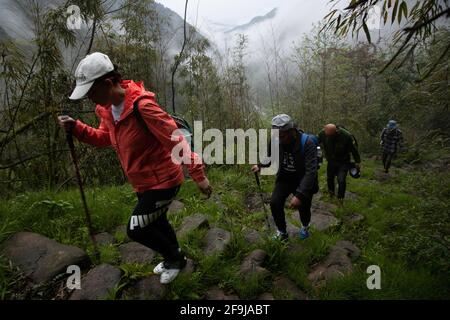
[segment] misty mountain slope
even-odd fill
[[[244,59],[251,87],[255,92],[267,92],[269,72],[273,81],[275,69],[280,73],[295,67],[290,60],[294,51],[294,46],[300,45],[304,35],[310,35],[313,28],[323,23],[323,18],[330,12],[331,7],[328,3],[315,0],[280,0],[279,5],[265,14],[252,17],[249,11],[248,23],[232,26],[228,26],[219,22],[205,19],[200,29],[217,47],[219,52],[226,58],[230,59],[232,49],[236,46],[239,35],[245,35],[247,39],[247,47]],[[393,34],[400,27],[388,24],[379,30],[371,30],[372,41],[376,42],[380,39],[389,44]],[[347,43],[352,44],[366,41],[365,33],[361,31],[358,38],[347,37]],[[342,9],[346,5],[342,2],[337,5],[335,9]],[[284,65],[275,65],[282,61]]]
[[[249,28],[258,24],[274,18],[275,18],[276,15],[278,10],[277,8],[272,9],[270,12],[263,16],[258,16],[252,19],[249,23],[235,27],[234,28],[230,30],[225,32],[226,33],[239,32],[244,32]]]
[[[241,25],[237,25],[227,29],[217,27],[218,23],[206,20],[202,31],[222,49],[232,47],[234,40],[238,34],[244,34],[248,37],[249,43],[249,51],[262,51],[263,42],[267,42],[275,40],[283,48],[290,46],[292,42],[300,38],[303,33],[308,33],[311,29],[313,24],[321,20],[328,12],[326,6],[318,6],[317,1],[311,0],[294,0],[282,2],[282,5],[268,12],[264,15],[255,17],[249,17],[249,22]]]
[[[33,11],[31,9],[29,0],[0,0],[0,40],[7,37],[21,41],[31,41],[34,37],[34,32]],[[170,54],[174,54],[180,50],[183,40],[183,35],[184,19],[167,7],[155,2],[150,5],[152,10],[154,10],[158,20],[161,21],[160,27],[161,39]],[[44,0],[38,2],[40,10],[50,9],[64,4],[65,0]],[[106,12],[114,11],[124,6],[124,0],[108,0],[104,2],[104,7]],[[80,43],[86,40],[90,36],[89,23],[83,23],[81,30],[76,30],[75,33]],[[121,22],[111,14],[105,22],[111,23],[113,27],[113,31],[119,34],[123,32],[121,29]],[[191,35],[187,35],[195,39],[204,38],[197,32]],[[74,56],[66,51],[64,55]],[[188,32],[192,27],[188,24]],[[70,61],[70,57],[66,58]]]

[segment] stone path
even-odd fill
[[[70,300],[94,300],[112,297],[117,289],[118,297],[125,299],[148,300],[157,300],[164,299],[168,292],[168,287],[160,284],[158,275],[149,275],[131,282],[123,290],[119,290],[123,272],[118,266],[103,264],[92,267],[88,255],[82,249],[58,243],[41,235],[27,232],[19,232],[5,242],[1,252],[13,265],[19,268],[33,284],[45,283],[66,272],[68,265],[79,265],[84,272],[82,279],[82,289],[70,292]],[[264,238],[257,230],[245,227],[242,231],[244,239],[248,244],[257,247],[242,259],[238,274],[244,279],[255,275],[264,279],[273,281],[269,292],[264,292],[256,298],[259,300],[288,299],[301,300],[307,299],[307,295],[290,279],[284,276],[271,274],[265,265],[269,254],[258,248]],[[323,285],[327,280],[349,274],[353,271],[353,262],[360,256],[360,250],[353,244],[347,241],[338,241],[331,249],[327,257],[322,261],[312,266],[307,278],[315,289]],[[232,240],[231,232],[210,224],[208,216],[198,213],[184,218],[176,233],[180,239],[197,230],[205,230],[206,234],[202,240],[202,250],[205,255],[220,255],[225,251]],[[94,236],[100,246],[115,246],[120,254],[121,264],[152,264],[156,254],[154,251],[136,242],[130,242],[126,234],[128,228],[124,225],[116,228],[112,234],[104,232]],[[337,206],[322,201],[323,196],[314,201],[312,209],[312,225],[317,232],[325,231],[340,223],[333,213]],[[286,248],[286,253],[292,255],[301,255],[305,250],[305,243],[297,241],[299,228],[290,221],[298,225],[299,219],[298,212],[293,212],[291,219],[287,219],[287,229],[292,239]],[[207,290],[203,298],[212,300],[236,300],[240,297],[232,292],[226,292],[215,285]],[[251,212],[262,211],[262,205],[259,193],[246,197],[246,208]],[[343,218],[343,223],[354,224],[364,221],[364,215],[354,213]],[[184,210],[184,204],[179,201],[173,201],[168,214],[173,215]],[[195,272],[196,264],[189,258],[188,263],[182,274],[189,275]],[[270,202],[270,194],[264,194],[264,202]],[[269,218],[272,230],[275,230],[273,218]],[[349,198],[357,199],[357,195],[349,193]]]

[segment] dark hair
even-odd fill
[[[107,79],[111,79],[114,85],[121,82],[122,80],[122,76],[120,72],[119,73],[119,68],[115,63],[114,66],[114,70],[95,80],[98,83],[103,81]]]

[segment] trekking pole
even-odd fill
[[[66,135],[66,139],[69,146],[70,151],[72,160],[74,165],[76,176],[83,205],[86,217],[89,232],[94,248],[94,255],[97,259],[100,257],[96,241],[94,235],[91,219],[90,213],[88,209],[87,203],[84,191],[83,184],[78,164],[78,160],[76,154],[75,149],[72,132],[67,130]]]
[[[268,230],[270,230],[270,223],[268,217],[268,213],[266,208],[262,191],[262,189],[260,181],[258,174],[258,172],[255,172],[255,176],[256,182],[258,186],[259,190],[259,192],[261,199],[265,215],[265,218]]]

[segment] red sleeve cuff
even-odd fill
[[[75,125],[72,131],[73,135],[78,138],[79,137],[80,137],[84,128],[85,124],[80,121],[81,120],[76,120]]]
[[[201,165],[201,168],[199,168],[193,171],[194,172],[189,172],[190,175],[193,180],[198,183],[203,181],[206,179],[206,175],[204,171],[204,167],[205,166]]]

